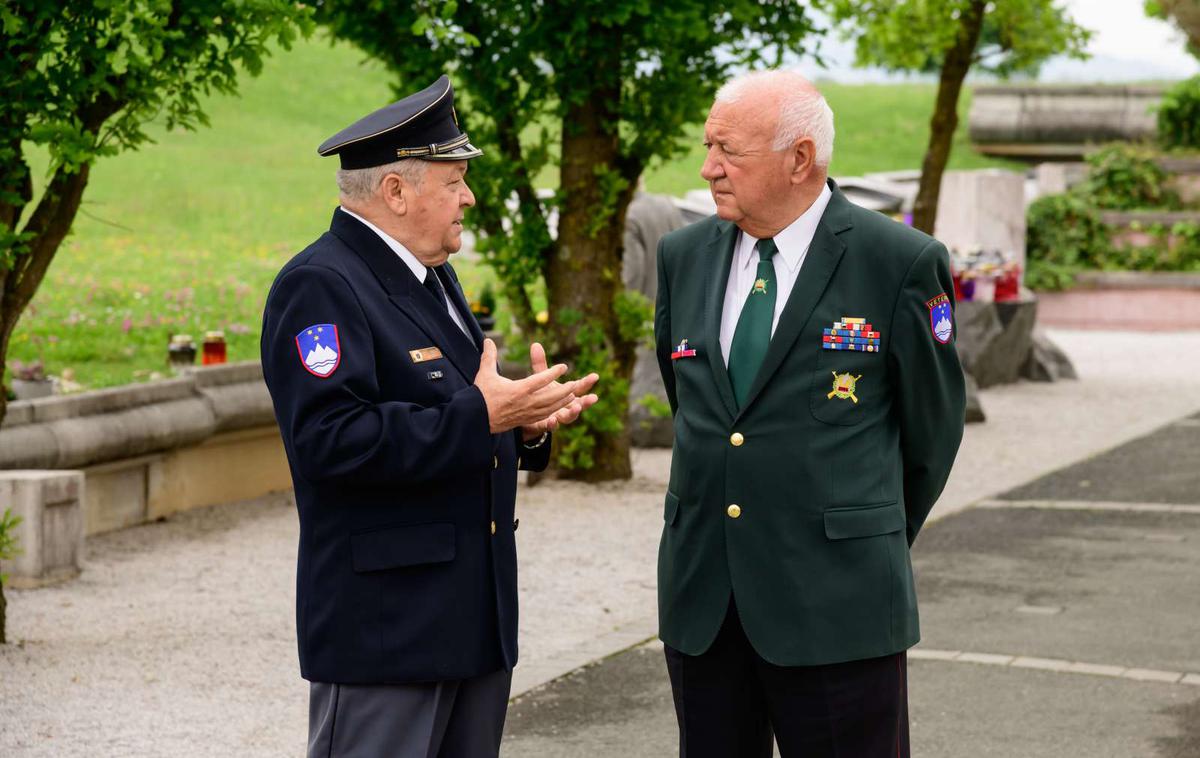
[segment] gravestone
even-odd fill
[[[1000,251],[1007,254],[1025,271],[1025,180],[1020,174],[1000,169],[986,169],[971,171],[949,171],[945,173],[940,190],[937,217],[934,236],[951,250],[965,251],[976,248]]]
[[[638,192],[628,208],[625,225],[622,277],[627,290],[639,292],[653,304],[657,293],[657,267],[656,254],[659,241],[664,235],[685,225],[683,217],[670,197]],[[653,347],[643,347],[638,350],[630,387],[628,420],[632,443],[636,447],[671,447],[673,440],[673,421],[670,415],[655,414],[654,408],[667,409],[667,399]],[[652,398],[647,406],[642,400],[648,397]]]
[[[79,573],[85,534],[83,507],[85,475],[80,471],[58,470],[10,470],[0,472],[0,512],[7,508],[21,520],[14,531],[19,552],[14,558],[0,562],[0,569],[9,574],[13,587],[34,587],[71,578]]]

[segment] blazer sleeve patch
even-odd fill
[[[939,343],[948,344],[953,334],[953,326],[952,311],[948,295],[941,293],[926,302],[926,306],[929,311],[929,321],[931,330],[934,337]]]
[[[336,324],[323,323],[310,326],[301,331],[295,338],[298,353],[302,366],[310,373],[320,378],[326,378],[333,374],[340,364],[340,344]]]

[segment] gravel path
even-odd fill
[[[9,592],[9,645],[0,650],[0,756],[274,756],[303,754],[308,687],[298,677],[293,631],[293,578],[297,524],[289,494],[180,514],[167,521],[90,538],[82,577],[59,587]],[[524,489],[520,497],[521,659],[514,681],[514,694],[654,635],[654,569],[669,451],[637,451],[632,482],[597,486],[552,482]],[[943,515],[1091,453],[1108,448],[1200,407],[1200,333],[1146,335],[1096,332],[1055,332],[1051,334],[1076,362],[1083,380],[1052,385],[1018,384],[983,392],[988,423],[970,426],[952,480],[934,515]]]

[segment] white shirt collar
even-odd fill
[[[419,261],[414,254],[388,234],[372,223],[358,214],[340,205],[340,210],[361,222],[379,236],[391,250],[393,250],[408,267],[417,278],[419,282],[424,282],[429,268]]]
[[[829,186],[825,183],[819,196],[804,213],[789,225],[775,235],[774,241],[778,250],[777,256],[782,258],[790,271],[795,271],[802,261],[814,237],[820,220],[832,196]],[[739,246],[740,256],[737,263],[738,268],[744,269],[757,264],[758,258],[755,248],[758,239],[742,232],[745,242]]]

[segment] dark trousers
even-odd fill
[[[310,705],[308,758],[487,758],[498,756],[511,681],[511,671],[501,671],[471,679],[399,685],[344,685],[314,682],[310,686]]]
[[[690,656],[666,646],[666,659],[679,726],[681,758],[771,758],[773,735],[784,758],[909,758],[906,653],[828,665],[787,668],[768,663],[755,652],[745,635],[732,601],[725,620],[711,648],[700,656]]]

